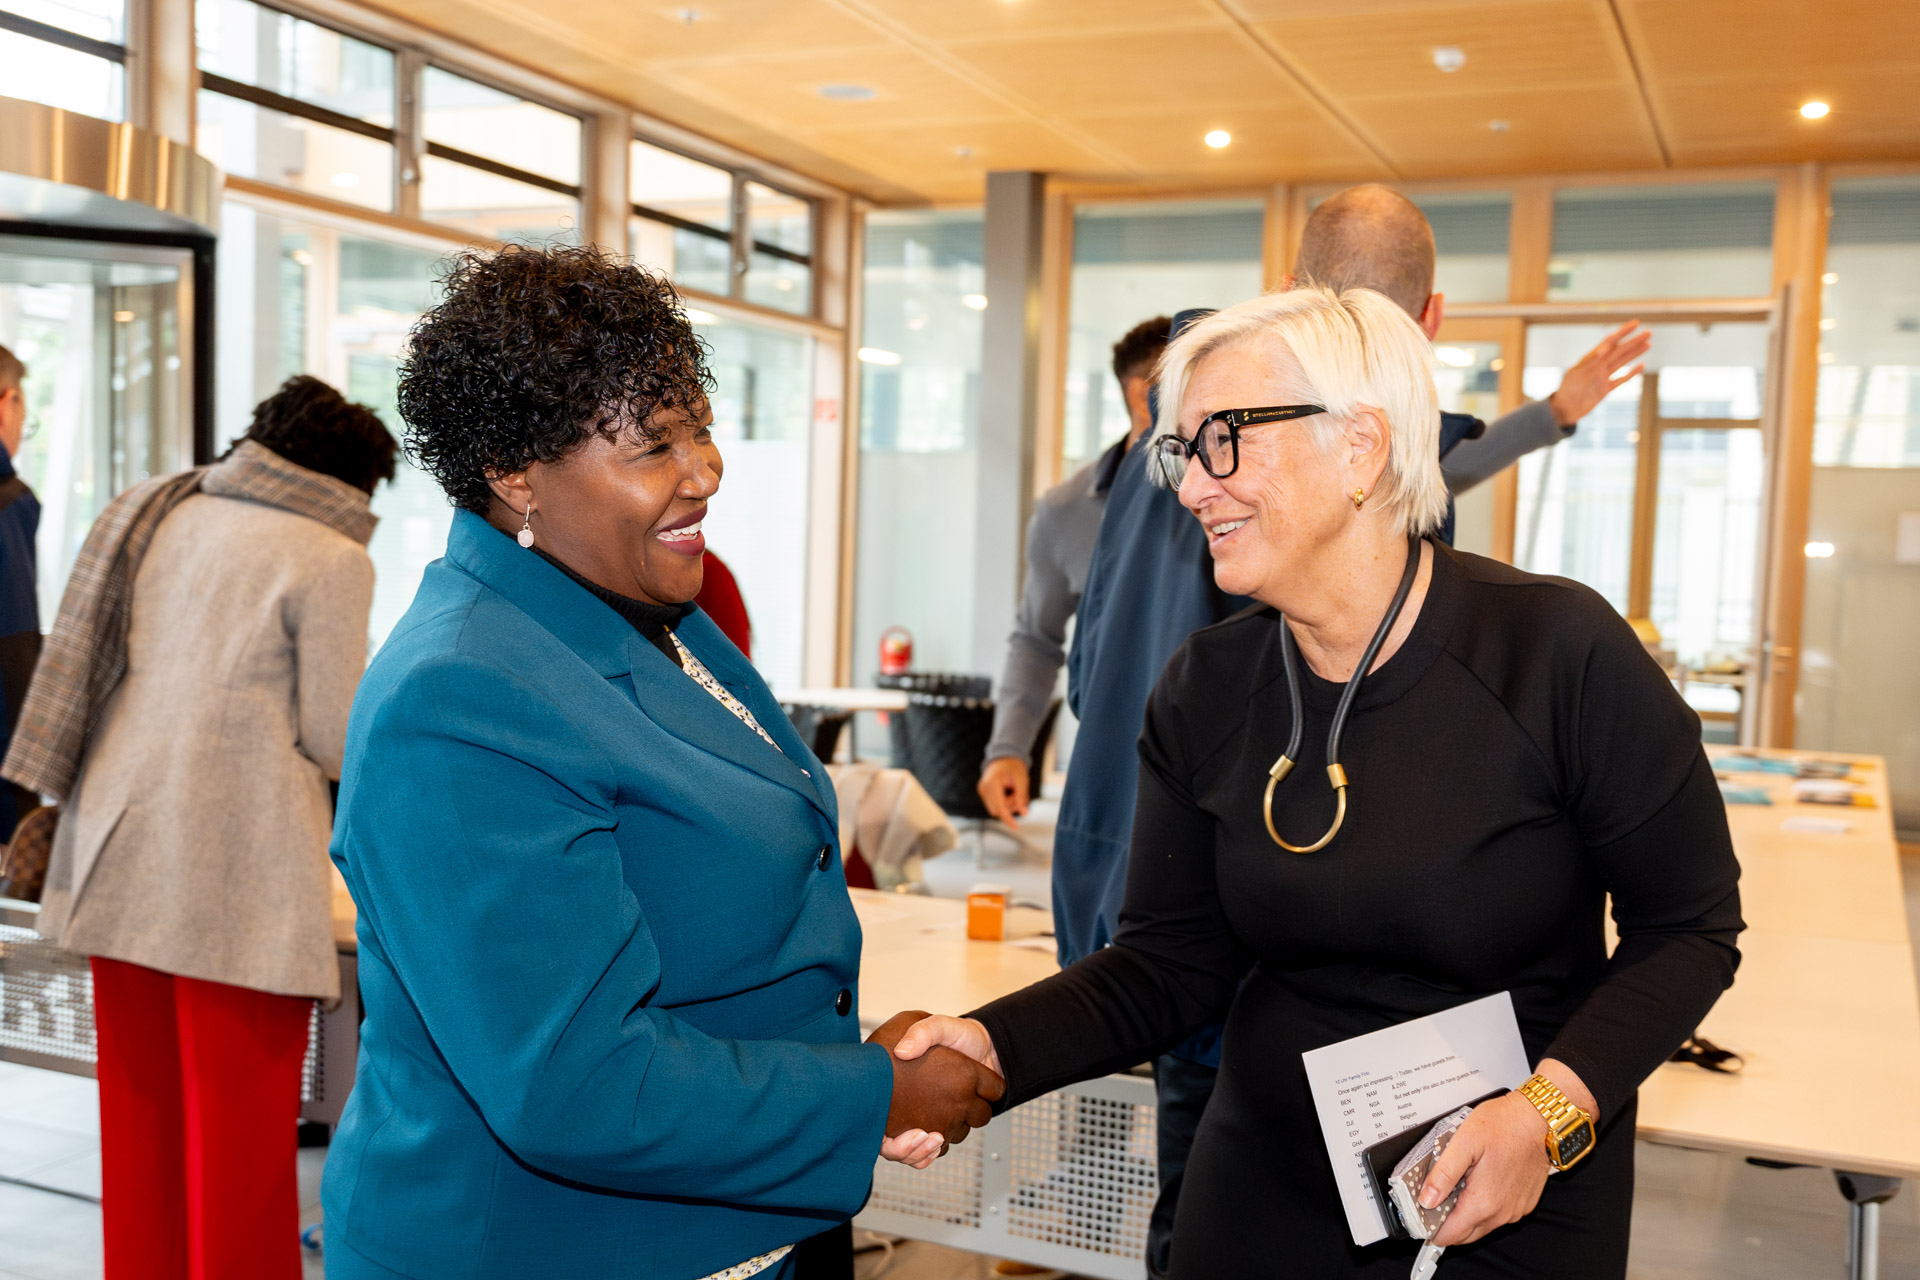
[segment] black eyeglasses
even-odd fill
[[[1202,420],[1191,440],[1170,434],[1155,441],[1150,459],[1154,479],[1161,487],[1178,490],[1190,460],[1198,456],[1204,470],[1215,479],[1226,479],[1237,471],[1239,432],[1245,427],[1301,418],[1327,412],[1323,405],[1290,405],[1255,408],[1227,409],[1216,411]]]

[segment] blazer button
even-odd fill
[[[823,846],[819,851],[817,857],[817,865],[818,869],[823,871],[827,869],[830,859],[830,848]]]
[[[834,1005],[837,1015],[844,1017],[850,1013],[853,1005],[853,999],[851,990],[844,988],[839,991]]]

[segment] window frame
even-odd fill
[[[628,215],[729,245],[726,300],[778,315],[818,320],[821,314],[819,267],[821,235],[821,200],[742,166],[720,164],[637,129],[631,140],[729,175],[729,229],[723,230],[634,200],[628,191]],[[757,253],[806,267],[810,276],[809,299],[805,312],[788,313],[747,301],[746,290],[752,259]],[[752,237],[749,185],[757,185],[807,205],[809,249],[804,253]]]

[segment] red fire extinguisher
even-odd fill
[[[911,633],[903,627],[891,626],[881,634],[879,648],[880,674],[885,675],[900,675],[910,670],[912,664],[913,640]]]

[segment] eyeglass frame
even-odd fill
[[[1310,404],[1222,409],[1209,414],[1200,421],[1191,437],[1169,434],[1153,442],[1156,478],[1165,488],[1178,490],[1190,460],[1198,458],[1204,471],[1215,479],[1224,480],[1236,473],[1239,465],[1239,432],[1245,427],[1299,419],[1330,411],[1324,406]],[[1200,441],[1209,424],[1223,420],[1228,426],[1231,460],[1225,471],[1216,471],[1209,463]]]

